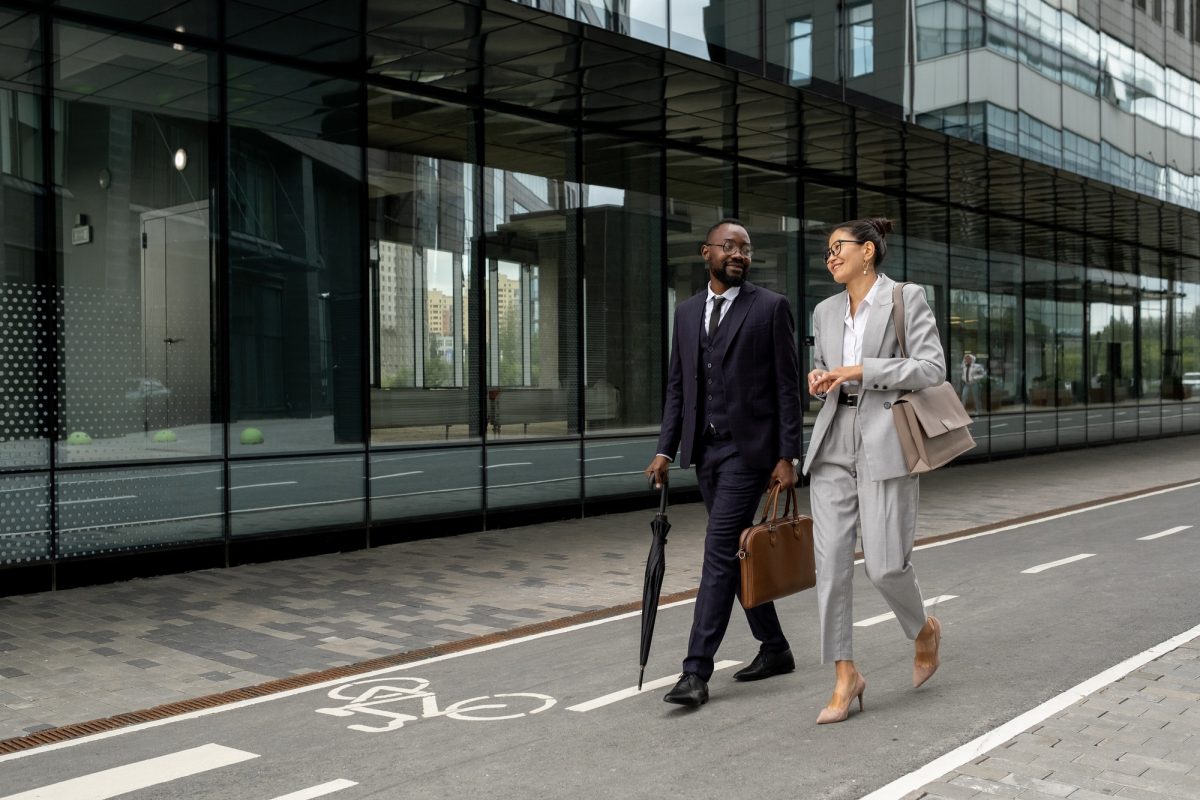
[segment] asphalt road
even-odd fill
[[[832,686],[832,668],[817,664],[814,596],[810,591],[782,601],[779,609],[799,664],[796,673],[746,685],[732,682],[733,664],[715,673],[710,704],[694,712],[665,704],[660,698],[676,676],[692,611],[690,602],[660,610],[647,681],[663,684],[633,695],[639,628],[636,614],[558,631],[215,711],[0,758],[0,800],[131,796],[141,798],[460,798],[661,797],[858,798],[1117,663],[1197,624],[1195,562],[1200,552],[1200,486],[1193,485],[1000,532],[921,547],[913,558],[927,598],[942,597],[936,612],[944,623],[943,668],[922,690],[910,689],[911,647],[892,619],[856,627],[856,658],[867,680],[866,711],[842,724],[818,727],[813,723]],[[718,658],[745,662],[757,649],[738,613]],[[858,567],[854,619],[867,623],[887,610]]]

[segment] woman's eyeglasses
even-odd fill
[[[834,240],[833,245],[825,250],[825,261],[828,261],[832,257],[840,255],[843,243],[862,245],[866,243],[865,241],[851,240]]]

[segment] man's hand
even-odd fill
[[[655,489],[661,489],[663,484],[667,481],[668,472],[671,462],[665,457],[657,454],[650,464],[644,471],[647,476],[653,480]]]
[[[777,463],[772,472],[770,477],[769,486],[777,482],[783,485],[781,489],[785,491],[794,487],[797,479],[795,466],[793,467],[791,460],[781,458]]]
[[[810,392],[814,394],[827,393],[834,391],[844,383],[848,381],[856,381],[861,383],[863,379],[863,365],[842,366],[827,372],[814,382],[810,372]]]

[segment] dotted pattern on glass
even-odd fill
[[[0,565],[8,566],[47,561],[50,557],[50,546],[49,477],[47,473],[0,477]]]
[[[0,469],[44,466],[48,465],[48,416],[45,412],[48,394],[44,379],[47,361],[50,357],[48,342],[39,341],[39,334],[49,323],[45,287],[5,282],[0,288]]]
[[[222,513],[222,469],[216,464],[196,464],[181,468],[136,470],[74,471],[58,475],[58,528],[60,557],[89,556],[151,549],[166,545],[219,539],[223,536]]]

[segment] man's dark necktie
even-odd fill
[[[713,301],[713,307],[708,322],[707,334],[710,339],[715,337],[720,319],[720,310],[722,305],[725,301],[725,298],[720,296],[714,296]]]

